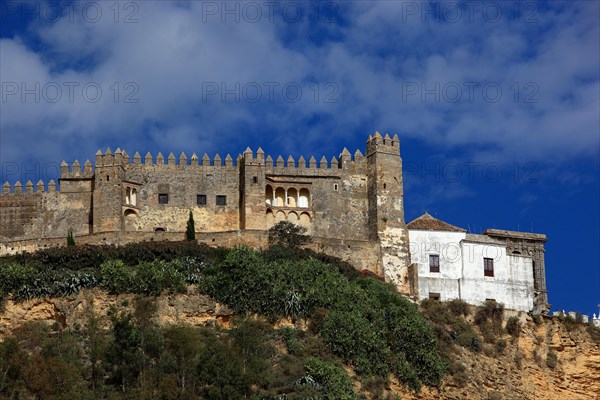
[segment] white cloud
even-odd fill
[[[311,152],[326,132],[331,142],[351,134],[366,135],[361,129],[390,131],[450,146],[471,147],[474,157],[563,161],[582,156],[597,155],[599,122],[598,2],[563,3],[562,9],[536,10],[536,23],[515,22],[509,18],[490,24],[476,12],[474,22],[464,18],[455,23],[437,23],[409,13],[411,5],[422,3],[381,2],[375,4],[354,2],[341,6],[345,20],[342,24],[317,23],[319,28],[336,39],[319,38],[316,45],[305,38],[312,30],[308,22],[285,25],[280,15],[274,23],[267,20],[264,8],[261,23],[251,23],[242,14],[240,23],[220,23],[220,16],[207,13],[206,2],[136,2],[138,23],[117,23],[104,2],[102,18],[94,24],[80,17],[71,22],[66,15],[57,23],[41,23],[32,27],[43,44],[36,49],[19,37],[0,40],[1,82],[32,85],[38,81],[43,88],[54,81],[65,90],[60,102],[21,100],[17,94],[2,104],[2,159],[24,159],[28,153],[35,157],[58,158],[68,156],[70,151],[88,154],[96,148],[117,145],[132,151],[141,142],[145,148],[164,148],[163,152],[232,150],[229,142],[244,143],[242,127],[281,132],[268,140],[287,150]],[[279,82],[274,102],[253,103],[242,92],[240,102],[221,103],[219,94],[203,98],[203,90],[213,83],[251,89],[255,82],[262,90],[263,101],[268,94],[265,82]],[[295,81],[303,88],[302,98],[296,104],[282,99],[280,86]],[[97,84],[103,91],[99,102],[86,101],[80,89],[87,84]],[[503,90],[498,102],[487,101],[480,89],[490,83]],[[339,103],[325,103],[325,82],[334,82]],[[67,101],[65,82],[78,82],[73,103]],[[422,98],[421,83],[430,90],[439,85],[439,100],[432,93]],[[478,82],[473,101],[466,101],[469,82]],[[462,89],[462,102],[451,102],[444,94],[454,97],[456,87]],[[420,87],[415,95],[402,95],[413,82]],[[317,126],[308,126],[307,121],[318,114],[324,122]],[[314,81],[319,81],[318,101],[314,101]],[[138,103],[123,103],[128,93]],[[523,103],[527,94],[538,102]],[[130,11],[121,9],[120,20]],[[515,99],[515,82],[520,90]]]

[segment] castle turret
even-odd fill
[[[265,190],[266,185],[265,176],[265,160],[263,150],[259,148],[255,158],[251,149],[247,148],[241,159],[240,168],[240,194],[241,198],[240,211],[240,229],[258,229],[262,230],[266,229],[266,213]]]
[[[381,246],[383,272],[387,281],[393,282],[403,291],[408,292],[406,276],[407,268],[410,262],[408,235],[404,218],[403,186],[402,163],[399,140],[397,134],[392,140],[388,135],[384,138],[377,131],[367,142],[368,195],[369,231],[370,240],[379,241]]]
[[[96,155],[96,162],[94,180],[93,203],[93,232],[105,232],[120,231],[122,224],[121,219],[123,201],[122,186],[125,170],[125,162],[119,149],[114,155],[108,148],[104,155],[99,151]]]

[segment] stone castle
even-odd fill
[[[201,160],[195,153],[188,159],[184,152],[177,158],[171,153],[166,160],[160,152],[154,159],[149,152],[143,159],[138,152],[132,158],[123,150],[97,152],[94,166],[87,160],[82,168],[77,160],[72,165],[62,162],[59,183],[27,182],[24,189],[20,182],[3,184],[0,199],[0,256],[66,244],[65,237],[72,231],[78,243],[119,244],[147,240],[183,240],[190,210],[194,217],[198,242],[224,246],[245,243],[257,247],[266,247],[268,229],[279,221],[287,220],[307,228],[314,249],[334,255],[351,262],[357,269],[372,271],[414,298],[462,298],[476,305],[490,298],[504,302],[507,308],[526,310],[547,308],[543,250],[544,235],[488,229],[483,235],[472,235],[426,214],[407,225],[404,216],[402,161],[398,136],[381,135],[377,132],[367,140],[365,156],[358,150],[352,155],[345,147],[338,158],[320,160],[288,157],[286,161],[280,156],[274,160],[260,149],[255,154],[249,147],[234,160],[229,154],[224,160],[217,154],[212,161],[206,153]],[[495,276],[489,276],[490,259],[478,245],[501,249],[494,254]],[[473,244],[475,253],[465,271],[466,244]],[[443,247],[454,246],[458,255],[443,254]]]

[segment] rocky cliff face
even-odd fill
[[[439,391],[426,389],[418,395],[413,395],[398,387],[393,387],[392,391],[403,393],[403,399],[417,399],[428,400],[439,399],[456,400],[460,399],[505,400],[519,399],[536,400],[600,400],[600,342],[592,340],[584,325],[566,324],[556,319],[547,319],[537,326],[531,320],[523,322],[520,336],[512,342],[510,335],[505,335],[506,347],[500,354],[497,349],[488,347],[477,354],[460,347],[455,357],[465,370],[446,377]],[[557,364],[552,363],[555,354]]]
[[[110,321],[107,314],[111,306],[117,306],[121,309],[128,308],[132,310],[136,296],[129,294],[113,296],[99,289],[82,290],[77,296],[45,299],[37,299],[19,303],[15,303],[9,300],[5,302],[0,311],[0,342],[6,336],[11,334],[15,329],[27,322],[44,321],[50,324],[58,324],[63,328],[72,328],[78,325],[84,326],[88,314],[92,309],[100,319],[102,325],[108,327]],[[232,313],[230,309],[216,302],[208,296],[196,292],[194,288],[190,287],[187,294],[176,294],[164,295],[157,298],[157,321],[161,324],[188,324],[194,326],[227,326]]]
[[[454,355],[456,361],[454,371],[445,377],[439,390],[424,388],[421,393],[415,395],[394,382],[388,389],[388,394],[399,394],[404,399],[437,400],[480,399],[501,400],[523,399],[532,400],[600,400],[600,341],[594,341],[583,325],[565,323],[556,319],[546,319],[537,325],[523,314],[520,336],[514,340],[508,335],[503,336],[506,346],[501,348],[488,344],[484,345],[482,351],[475,353],[458,346]],[[43,321],[63,327],[74,328],[85,323],[87,315],[92,309],[108,328],[109,322],[107,314],[111,306],[133,307],[135,295],[110,296],[98,289],[81,291],[77,296],[29,301],[16,304],[8,300],[0,307],[0,341],[26,322]],[[163,295],[157,299],[157,320],[162,324],[182,323],[197,326],[227,326],[233,314],[231,310],[191,288],[188,294]]]

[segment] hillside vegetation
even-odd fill
[[[277,246],[262,252],[245,247],[214,249],[189,243],[145,243],[116,248],[109,247],[75,246],[5,258],[0,269],[0,294],[15,301],[76,295],[80,290],[99,287],[114,295],[125,293],[139,294],[132,307],[116,305],[109,313],[111,325],[103,330],[97,322],[99,316],[90,311],[84,325],[71,329],[27,323],[0,344],[0,396],[7,398],[71,399],[76,398],[163,398],[167,399],[300,398],[354,399],[359,397],[347,371],[375,383],[373,390],[380,391],[391,376],[417,392],[422,385],[437,386],[448,366],[439,353],[435,333],[415,306],[400,296],[394,288],[375,279],[361,277],[348,265],[326,256],[287,247]],[[207,294],[234,310],[237,316],[228,329],[203,328],[179,325],[162,327],[154,321],[155,297],[163,293],[182,293],[193,288]],[[275,330],[272,323],[285,318],[296,324]]]
[[[0,399],[341,399],[438,398],[528,398],[524,389],[521,397],[503,397],[505,382],[478,376],[478,361],[496,358],[512,371],[527,365],[529,355],[518,346],[527,327],[542,327],[544,322],[525,324],[516,317],[505,319],[502,306],[491,302],[477,309],[457,300],[449,303],[426,301],[419,308],[398,294],[394,288],[378,280],[361,276],[350,265],[325,255],[296,248],[297,241],[285,239],[264,252],[248,248],[214,249],[191,242],[171,243],[142,243],[120,247],[71,246],[0,259],[0,307],[24,305],[38,301],[57,302],[91,293],[111,303],[101,315],[92,298],[84,303],[81,320],[67,323],[64,315],[53,324],[26,321],[3,335],[0,345]],[[188,301],[198,295],[207,296],[229,308],[236,317],[219,324],[159,323],[163,299],[182,297]],[[559,371],[565,362],[550,348],[536,361],[543,370]],[[598,332],[571,322],[571,330],[599,339]]]

